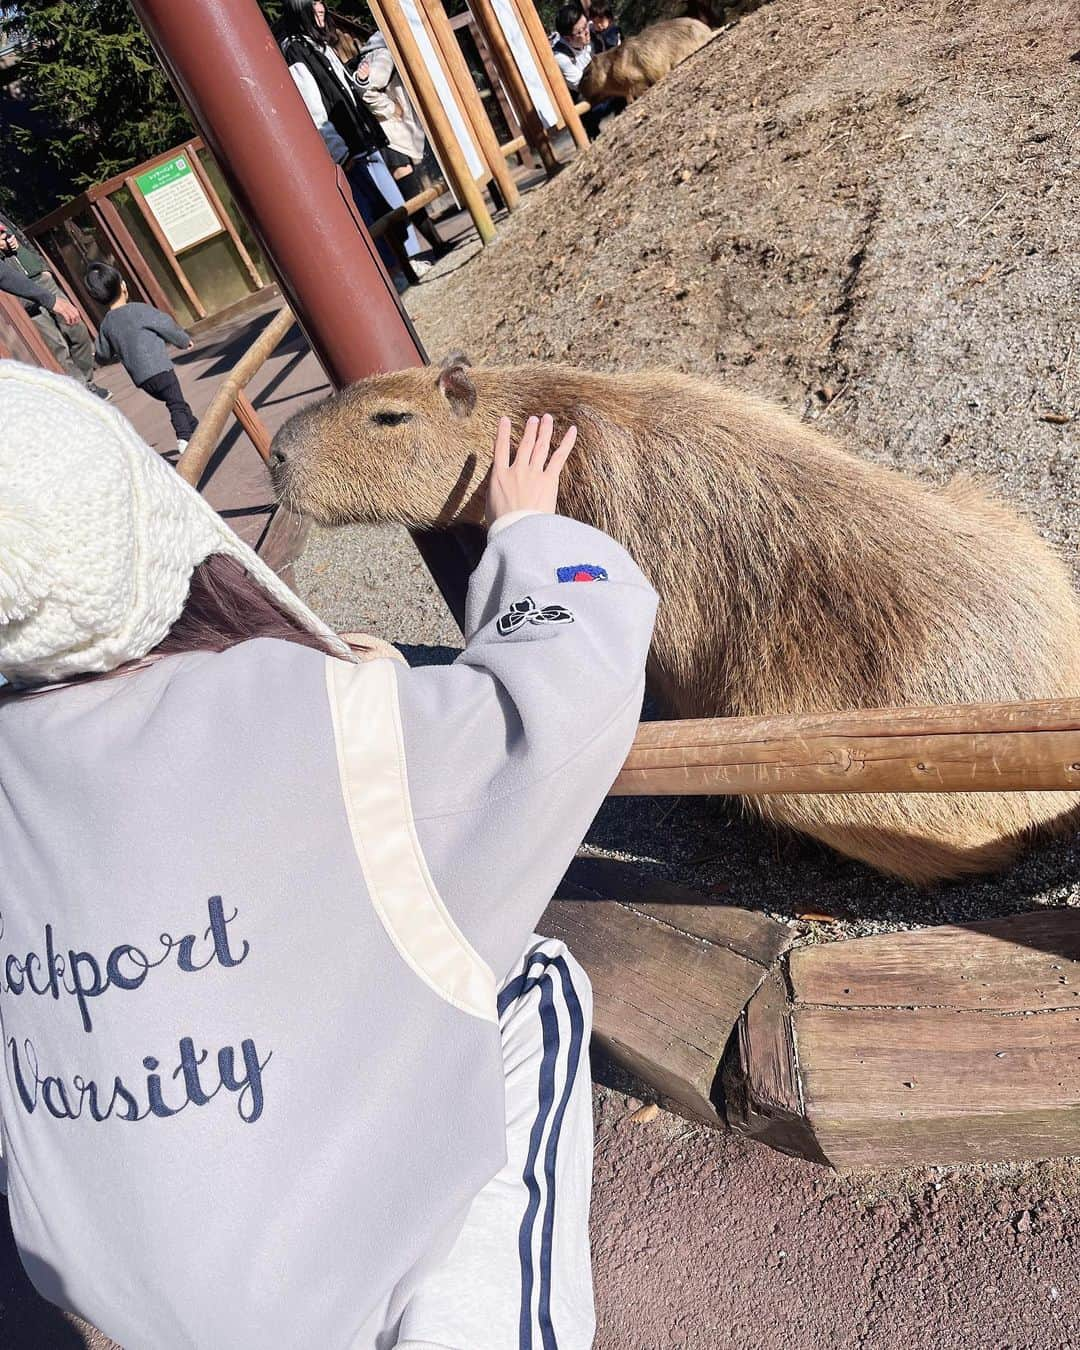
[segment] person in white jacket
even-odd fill
[[[360,91],[363,102],[379,121],[388,144],[381,154],[391,173],[397,188],[406,200],[421,193],[424,186],[417,171],[423,161],[427,145],[425,133],[395,68],[392,56],[381,33],[375,32],[347,65]],[[430,246],[434,258],[441,256],[449,250],[424,208],[412,215],[413,226]]]
[[[275,35],[301,97],[333,160],[346,171],[359,213],[369,226],[382,216],[404,205],[404,199],[380,153],[388,144],[378,120],[364,106],[357,87],[332,46],[333,33],[323,0],[287,0]],[[405,226],[398,240],[418,278],[429,268],[430,260],[421,257],[426,248],[415,229]],[[409,283],[384,239],[376,245],[399,291]]]
[[[377,643],[361,663],[125,422],[71,379],[0,361],[0,672],[9,683],[0,700],[0,1124],[12,1227],[28,1274],[46,1298],[85,1317],[129,1350],[210,1350],[262,1346],[340,1350],[587,1350],[594,1333],[587,1227],[591,1166],[588,979],[562,944],[534,935],[546,905],[624,758],[638,723],[656,596],[623,548],[595,529],[554,514],[559,476],[574,435],[550,452],[551,419],[529,419],[513,457],[509,423],[500,423],[488,496],[489,542],[469,584],[464,651],[452,665],[412,670]]]

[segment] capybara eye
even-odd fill
[[[377,425],[385,427],[396,426],[412,420],[413,414],[409,412],[402,412],[382,411],[372,414],[372,421]]]

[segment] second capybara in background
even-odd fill
[[[619,97],[631,101],[639,97],[668,74],[671,69],[710,40],[715,33],[704,23],[694,18],[680,18],[654,23],[615,48],[596,55],[584,72],[579,89],[580,95],[592,103],[612,97]]]
[[[604,529],[629,548],[662,597],[650,662],[651,686],[668,712],[681,718],[756,715],[1080,696],[1080,609],[1065,566],[1019,515],[967,481],[936,489],[855,456],[776,407],[708,380],[665,371],[611,375],[546,364],[474,369],[455,357],[440,371],[418,368],[372,377],[294,416],[276,435],[271,466],[286,502],[324,524],[391,521],[418,528],[481,520],[496,424],[506,414],[519,434],[527,414],[548,411],[559,429],[578,424],[578,443],[562,474],[559,510]],[[1035,829],[1063,823],[1080,801],[1076,793],[768,795],[752,801],[759,812],[894,875],[919,883],[1004,867]]]

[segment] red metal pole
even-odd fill
[[[344,175],[338,172],[300,97],[256,0],[132,0],[134,9],[204,139],[220,165],[238,205],[252,227],[290,305],[333,384],[340,388],[369,374],[423,363],[427,359],[356,211]]]
[[[426,363],[426,355],[356,209],[345,176],[332,162],[255,0],[132,0],[132,5],[165,68],[227,180],[236,203],[248,221],[292,309],[332,383],[339,389],[370,374]],[[476,548],[457,535],[425,533],[412,536],[456,620],[461,624],[470,562]]]

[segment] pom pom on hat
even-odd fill
[[[0,624],[5,625],[25,619],[37,609],[50,590],[46,543],[41,531],[33,522],[28,509],[9,501],[0,503]]]

